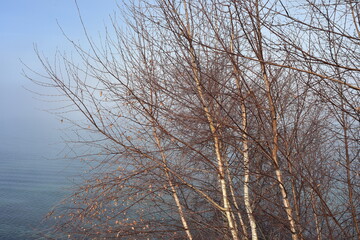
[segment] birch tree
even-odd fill
[[[84,180],[72,196],[50,214],[58,220],[54,232],[66,237],[78,239],[99,238],[144,239],[148,238],[173,239],[359,239],[359,130],[359,23],[359,4],[355,2],[300,1],[296,2],[250,0],[246,1],[139,0],[123,3],[121,19],[113,18],[112,31],[107,31],[102,44],[96,46],[86,29],[86,22],[80,19],[88,46],[81,46],[72,41],[80,63],[63,54],[58,55],[54,64],[38,53],[45,70],[43,75],[28,76],[37,84],[59,90],[59,100],[65,103],[59,114],[67,122],[72,122],[77,138],[71,142],[70,149],[90,166]],[[78,112],[84,117],[82,122],[72,120],[68,112]],[[79,152],[85,145],[88,150]]]

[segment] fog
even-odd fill
[[[71,53],[73,52],[71,45],[63,35],[63,31],[76,42],[86,42],[74,0],[59,1],[55,0],[18,0],[16,1],[2,1],[0,11],[0,167],[0,239],[37,239],[34,234],[44,230],[45,225],[41,221],[47,212],[70,192],[66,190],[71,184],[73,177],[81,172],[78,163],[74,163],[65,157],[63,138],[67,124],[60,121],[60,117],[47,112],[60,104],[51,102],[49,98],[40,97],[35,93],[48,94],[50,90],[38,86],[25,77],[24,72],[36,78],[32,72],[45,73],[34,50],[35,45],[40,53],[51,61],[57,51]],[[101,1],[89,0],[79,0],[78,3],[85,23],[90,33],[97,35],[110,20],[109,16],[117,4],[112,0]]]

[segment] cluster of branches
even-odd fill
[[[359,217],[360,205],[359,177],[360,67],[360,6],[359,2],[338,0],[268,1],[254,0],[238,1],[208,0],[139,0],[128,4],[122,15],[127,19],[126,26],[113,21],[113,29],[100,45],[96,45],[84,29],[90,48],[86,49],[74,43],[74,47],[82,61],[78,63],[62,54],[54,64],[40,57],[46,71],[46,81],[36,82],[47,87],[56,88],[70,103],[63,110],[80,112],[87,122],[73,122],[79,131],[79,142],[89,147],[87,158],[93,168],[84,182],[70,198],[54,211],[53,216],[59,219],[55,231],[71,238],[178,239],[356,239],[360,237]]]

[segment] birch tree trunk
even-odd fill
[[[256,240],[258,239],[256,223],[251,204],[250,196],[249,192],[250,170],[249,147],[248,137],[247,122],[247,116],[246,107],[242,91],[242,86],[240,77],[240,73],[236,61],[233,56],[234,56],[233,42],[234,36],[232,32],[231,37],[230,51],[231,61],[233,65],[233,69],[234,73],[239,96],[240,98],[241,115],[242,135],[242,141],[243,149],[242,149],[244,168],[244,203],[250,225],[251,231],[251,239]]]
[[[158,148],[160,152],[161,156],[164,166],[164,171],[166,175],[171,192],[173,196],[173,198],[177,207],[180,218],[188,239],[191,240],[193,239],[191,232],[190,232],[188,224],[180,201],[177,193],[176,188],[171,178],[171,176],[168,170],[166,155],[165,154],[163,148],[161,144],[161,141],[157,133],[155,128],[153,128],[153,134]]]
[[[210,112],[205,99],[203,88],[200,75],[201,73],[193,44],[192,33],[190,27],[190,23],[189,14],[186,1],[184,1],[184,6],[186,21],[186,36],[189,46],[189,53],[191,60],[191,67],[198,95],[200,99],[204,113],[205,113],[208,123],[213,139],[214,149],[218,165],[218,172],[219,180],[222,196],[223,205],[228,225],[231,235],[234,240],[239,240],[238,232],[235,226],[235,223],[231,212],[231,208],[228,196],[226,178],[226,172],[224,160],[221,154],[221,142],[219,138],[217,128],[215,125],[214,120]]]
[[[279,136],[278,129],[278,122],[277,117],[276,108],[271,91],[271,85],[270,80],[268,76],[264,59],[263,54],[261,22],[260,18],[258,0],[255,3],[255,14],[257,43],[257,47],[256,54],[260,64],[262,76],[265,85],[265,89],[270,113],[271,121],[272,137],[271,156],[275,170],[276,178],[277,179],[282,197],[283,205],[286,212],[287,217],[289,224],[293,240],[298,240],[299,236],[296,228],[296,224],[295,220],[293,216],[293,211],[287,192],[285,188],[285,184],[279,162],[278,155],[278,140]]]

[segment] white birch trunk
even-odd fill
[[[186,220],[182,205],[181,204],[175,187],[171,179],[170,173],[169,173],[165,154],[161,145],[161,142],[157,134],[155,129],[154,128],[153,133],[154,137],[159,150],[161,155],[162,161],[164,165],[164,171],[166,175],[175,203],[178,209],[178,212],[184,229],[186,233],[188,239],[191,240],[193,239],[192,235],[189,229],[188,224]]]
[[[184,0],[184,7],[186,16],[187,36],[186,36],[189,43],[189,52],[191,59],[191,67],[193,72],[198,94],[209,125],[210,130],[213,136],[214,148],[218,164],[218,170],[219,180],[222,196],[223,206],[225,214],[230,231],[231,235],[234,240],[238,240],[238,233],[235,227],[234,220],[231,213],[231,209],[230,204],[228,199],[227,186],[225,176],[224,161],[221,154],[220,145],[220,140],[217,134],[217,130],[215,126],[214,121],[206,104],[201,83],[200,75],[196,59],[195,50],[192,44],[192,35],[189,23],[189,18],[186,1]]]
[[[251,229],[251,232],[252,240],[257,240],[258,238],[256,227],[256,222],[254,217],[252,208],[250,200],[249,190],[250,172],[249,148],[248,146],[247,125],[247,119],[246,108],[244,103],[241,103],[243,132],[243,148],[244,170],[244,202],[250,225]]]

